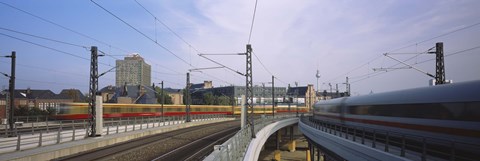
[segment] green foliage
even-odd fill
[[[217,97],[217,101],[216,104],[219,105],[231,105],[232,103],[231,98],[227,96],[219,96],[221,97]]]
[[[14,115],[17,116],[39,116],[44,115],[42,116],[52,115],[56,114],[56,109],[53,107],[49,107],[45,110],[41,110],[40,108],[36,107],[21,106],[19,107],[14,109]]]
[[[205,106],[206,105],[231,105],[232,103],[231,98],[227,96],[216,96],[211,93],[205,93],[203,96]]]
[[[170,95],[168,95],[168,92],[164,91],[163,90],[163,95],[164,95],[162,98],[162,91],[160,87],[155,87],[155,91],[157,92],[156,95],[157,101],[158,103],[162,103],[162,99],[165,98],[164,104],[173,104],[173,103],[172,99]]]
[[[204,104],[207,105],[214,105],[215,103],[216,97],[211,93],[205,93],[203,96],[204,100]]]
[[[19,106],[19,107],[14,109],[14,115],[17,116],[28,116],[29,114],[29,107],[27,106]]]

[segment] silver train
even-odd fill
[[[339,123],[346,125],[379,129],[414,135],[467,143],[480,145],[480,81],[465,82],[427,87],[390,92],[341,98],[317,102],[314,106],[313,114],[316,119]]]

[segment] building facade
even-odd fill
[[[117,60],[116,63],[116,86],[119,87],[126,85],[137,85],[150,86],[151,84],[151,66],[145,62],[143,58],[138,54],[133,54],[133,55],[125,57],[124,60]]]
[[[152,86],[132,85],[129,85],[125,86],[108,86],[103,88],[99,90],[101,94],[104,103],[109,103],[133,104],[155,104],[157,103],[157,99],[154,90],[150,87]]]
[[[226,96],[235,100],[234,103],[236,105],[241,105],[241,96],[246,94],[246,90],[245,86],[226,86],[224,87],[214,87],[210,88],[190,90],[191,94],[192,104],[204,104],[204,96],[206,93],[210,93],[218,97],[222,96]],[[272,104],[272,87],[253,86],[253,104]],[[275,101],[276,103],[283,102],[286,95],[286,87],[274,87]]]
[[[316,93],[312,84],[308,84],[310,85],[297,87],[292,87],[288,88],[287,93],[287,95],[289,102],[293,103],[300,106],[304,106],[310,109],[314,106],[313,105],[316,101]]]
[[[41,110],[47,110],[51,108],[58,110],[61,104],[65,103],[76,102],[82,102],[85,100],[85,96],[77,89],[68,89],[62,90],[61,94],[56,94],[49,90],[22,89],[15,89],[14,92],[14,108],[24,107],[28,107],[29,109],[33,108],[37,108]],[[7,103],[6,99],[8,98],[8,91],[4,91],[0,96],[0,118],[6,118],[6,113]],[[20,114],[15,114],[13,115],[17,116]]]

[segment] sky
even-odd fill
[[[87,94],[89,85],[90,47],[95,46],[108,56],[99,57],[99,73],[103,73],[115,66],[115,61],[133,53],[139,53],[152,67],[152,82],[158,83],[163,80],[166,87],[183,88],[186,83],[186,73],[191,69],[218,67],[218,65],[197,54],[222,54],[245,53],[247,44],[251,44],[253,49],[253,85],[271,82],[271,76],[275,76],[275,86],[304,86],[311,84],[322,91],[338,85],[340,91],[345,91],[345,81],[348,76],[353,95],[360,95],[428,86],[429,76],[414,69],[394,69],[406,67],[383,54],[385,53],[427,73],[435,74],[435,55],[426,52],[438,42],[444,43],[446,78],[455,82],[480,80],[480,12],[480,1],[474,0],[317,0],[205,0],[186,1],[126,0],[115,1],[99,0],[92,1],[80,0],[64,1],[44,0],[40,1],[28,0],[0,0],[0,55],[5,56],[15,51],[17,55],[16,89],[49,89],[57,93],[64,89],[76,88]],[[214,86],[245,85],[245,77],[232,71],[245,72],[245,55],[204,55],[230,68],[211,69],[191,72],[191,81],[196,84],[210,79]],[[108,72],[98,80],[100,88],[115,84],[115,72]],[[10,59],[2,57],[0,61],[0,72],[10,74]],[[8,90],[8,78],[1,76],[0,87]],[[257,3],[254,22],[251,30],[255,3]],[[317,80],[316,75],[317,69],[321,77]]]

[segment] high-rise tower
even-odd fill
[[[124,60],[117,60],[116,63],[116,86],[122,86],[126,84],[129,85],[137,85],[150,86],[151,84],[151,67],[149,64],[145,63],[144,59],[138,54],[134,54],[124,58]]]

